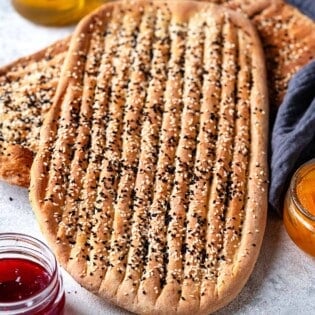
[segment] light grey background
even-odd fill
[[[282,314],[290,315],[300,314],[311,315],[315,314],[315,259],[307,256],[295,246],[286,234],[281,220],[270,213],[267,226],[265,237],[259,258],[250,279],[238,297],[226,307],[219,311],[215,315],[236,314],[242,315],[261,314]],[[12,61],[18,57],[35,52],[58,39],[62,38],[71,33],[74,27],[54,28],[48,28],[35,25],[21,18],[12,8],[9,0],[0,0],[0,66]],[[0,181],[0,232],[20,232],[29,234],[42,239],[29,203],[27,190],[9,185]],[[74,282],[70,276],[63,272],[66,292],[66,315],[126,314],[127,313],[108,304],[91,294]]]

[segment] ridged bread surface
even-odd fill
[[[261,44],[250,22],[243,16],[222,7],[199,2],[180,1],[160,2],[133,1],[109,3],[81,22],[73,35],[58,87],[55,101],[42,127],[39,149],[32,167],[30,195],[32,204],[42,230],[59,261],[80,284],[101,296],[133,312],[145,314],[207,314],[225,305],[237,295],[250,275],[257,257],[263,236],[267,209],[267,146],[268,114],[265,67]]]
[[[59,41],[44,49],[29,56],[21,58],[0,69],[0,179],[4,180],[12,184],[27,187],[29,186],[30,178],[30,170],[33,160],[33,156],[38,148],[40,128],[46,114],[52,105],[63,62],[68,48],[69,38]]]
[[[34,154],[37,150],[39,139],[39,130],[48,108],[51,106],[53,99],[57,82],[59,81],[61,69],[70,39],[65,39],[33,55],[20,59],[8,66],[0,69],[0,147],[0,178],[11,183],[27,187],[29,186],[29,173]],[[211,0],[206,1],[220,3],[235,10],[240,11],[249,17],[257,29],[263,45],[266,61],[268,77],[269,99],[271,110],[274,114],[281,103],[287,89],[288,83],[293,75],[310,60],[315,57],[315,23],[296,9],[280,0]],[[21,98],[21,93],[27,96]]]

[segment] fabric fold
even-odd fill
[[[297,7],[303,13],[311,18],[315,19],[315,1],[313,0],[287,0],[288,3]]]
[[[302,164],[310,159],[315,157],[315,60],[312,61],[297,73],[290,82],[286,96],[278,111],[272,133],[271,142],[271,180],[269,192],[269,201],[271,206],[281,214],[283,206],[283,201],[285,193],[288,188],[291,177],[297,168]]]

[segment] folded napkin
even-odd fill
[[[280,214],[282,214],[284,196],[288,188],[292,175],[299,166],[310,159],[315,157],[315,59],[294,75],[289,84],[288,90],[284,99],[277,113],[271,136],[271,167],[269,197],[269,204]],[[287,2],[297,7],[311,18],[315,19],[315,0],[288,0]]]
[[[269,194],[269,204],[281,214],[282,212],[284,194],[288,188],[291,177],[296,169],[303,163],[312,158],[315,158],[315,59],[302,69],[291,79],[286,96],[278,111],[272,133],[271,138],[271,180]]]

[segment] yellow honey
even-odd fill
[[[105,0],[12,0],[12,3],[15,9],[24,17],[36,23],[41,24],[54,26],[58,26],[70,24],[76,22],[91,11],[105,2]]]

